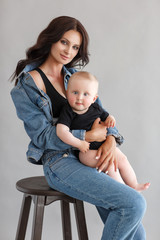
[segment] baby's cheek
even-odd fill
[[[72,107],[75,102],[75,98],[74,97],[70,97],[68,100],[70,105],[71,105]]]
[[[89,107],[93,102],[90,100],[85,100],[84,103],[86,107]]]

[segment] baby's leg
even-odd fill
[[[137,181],[137,179],[135,173],[126,156],[121,152],[119,148],[116,148],[116,156],[118,163],[118,169],[116,172],[113,164],[108,170],[108,175],[117,181],[124,184],[124,183],[133,188],[137,190],[137,191],[141,191],[147,189],[150,185],[150,183],[140,184]],[[85,153],[80,152],[79,155],[80,162],[90,167],[95,168],[98,162],[98,159],[96,159],[97,150],[89,150]]]
[[[119,170],[118,168],[116,172],[115,169],[114,165],[112,165],[108,170],[107,174],[112,178],[117,181],[123,184],[125,184],[120,174]]]
[[[137,190],[137,191],[141,191],[147,189],[149,187],[150,183],[140,184],[139,184],[137,180],[136,175],[126,156],[121,152],[119,148],[116,148],[116,154],[118,162],[118,168],[120,172],[120,174],[125,183],[129,186]]]
[[[93,168],[95,168],[97,163],[98,163],[98,159],[96,159],[97,150],[89,150],[85,153],[80,152],[79,155],[79,159],[83,164]]]
[[[85,153],[80,152],[79,155],[79,159],[83,164],[93,168],[95,168],[98,162],[98,159],[96,159],[97,151],[98,150],[89,150]],[[119,182],[120,182],[124,184],[124,181],[123,181],[121,176],[119,172],[119,170],[117,170],[117,172],[115,172],[113,164],[109,169],[109,171],[108,175],[110,176]],[[104,171],[105,173],[105,170]]]

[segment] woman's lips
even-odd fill
[[[70,58],[66,56],[61,54],[61,56],[64,60],[68,60]]]

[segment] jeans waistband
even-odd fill
[[[72,154],[76,156],[78,159],[79,154],[79,150],[75,150],[71,148],[70,149],[62,150],[54,151],[56,150],[49,150],[51,149],[45,150],[45,151],[41,159],[43,165],[44,163],[45,165],[46,160],[50,157],[54,157],[52,156],[56,155],[60,153],[63,154],[67,153],[65,154]]]

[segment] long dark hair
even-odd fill
[[[34,45],[26,51],[26,59],[20,60],[18,63],[15,71],[12,78],[12,81],[17,77],[27,64],[29,64],[35,62],[40,62],[41,64],[46,60],[49,55],[51,48],[52,44],[57,42],[61,39],[65,32],[69,31],[70,30],[75,30],[79,32],[82,36],[82,43],[78,52],[78,53],[70,63],[66,64],[67,69],[68,68],[78,66],[84,66],[89,62],[89,58],[88,47],[89,39],[88,34],[84,27],[77,19],[67,16],[61,16],[52,20],[49,24],[39,35],[36,44]],[[15,86],[17,83],[17,78],[15,81]]]

